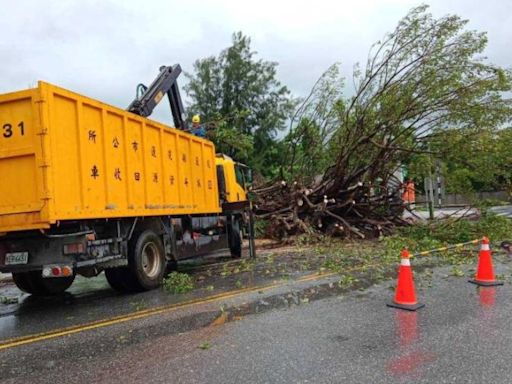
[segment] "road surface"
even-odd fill
[[[479,215],[479,210],[475,208],[465,207],[454,207],[450,208],[434,208],[434,217],[437,219],[441,219],[450,217],[454,218],[458,218],[464,216],[472,216]],[[512,218],[512,205],[505,205],[503,206],[497,206],[489,208],[489,211],[499,216],[503,216],[507,217]],[[422,210],[415,210],[414,215],[406,211],[404,214],[404,218],[417,218],[425,220],[429,220],[429,212],[424,209]]]
[[[455,277],[451,266],[416,275],[419,300],[427,305],[419,311],[411,313],[385,307],[385,302],[391,298],[394,281],[386,281],[368,289],[314,301],[302,299],[276,309],[234,317],[227,322],[218,302],[203,303],[100,327],[81,330],[42,340],[33,339],[22,345],[13,344],[0,350],[0,383],[130,383],[134,382],[167,383],[392,383],[505,383],[512,382],[509,359],[512,352],[512,307],[511,264],[506,257],[497,266],[497,274],[507,282],[503,287],[480,289],[466,282],[474,266],[464,267],[466,277]],[[4,322],[2,327],[16,327],[16,322],[37,323],[46,313],[43,306],[38,312],[6,317],[12,324]],[[243,305],[264,292],[252,292],[233,297],[227,309]],[[292,293],[296,286],[283,286],[279,288],[283,294]],[[262,298],[259,302],[262,306],[269,305]]]
[[[500,206],[492,207],[491,206],[490,211],[499,216],[503,216],[507,217],[512,218],[512,205],[507,205],[503,206]]]

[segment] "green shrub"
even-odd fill
[[[171,293],[186,293],[194,289],[194,283],[192,278],[188,274],[176,272],[171,272],[163,281],[163,286],[165,290]]]
[[[268,225],[268,221],[263,219],[255,219],[254,226],[254,233],[256,238],[264,238],[266,234]]]

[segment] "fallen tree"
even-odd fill
[[[352,97],[343,97],[344,82],[337,65],[332,66],[319,79],[309,94],[302,102],[291,119],[290,131],[283,143],[284,153],[280,180],[258,186],[254,189],[256,217],[268,221],[267,234],[279,238],[300,233],[324,232],[344,236],[365,237],[390,232],[394,227],[405,223],[401,214],[404,208],[400,198],[400,184],[394,175],[400,165],[408,162],[413,154],[429,153],[428,140],[440,129],[456,129],[460,131],[480,129],[498,129],[511,120],[510,100],[503,97],[503,93],[511,89],[509,71],[487,63],[480,55],[488,42],[485,33],[463,30],[467,22],[454,15],[435,19],[427,11],[427,5],[412,9],[398,24],[395,30],[372,47],[364,69],[354,68],[353,80],[355,92]]]

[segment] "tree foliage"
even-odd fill
[[[192,102],[188,111],[200,114],[210,129],[212,139],[216,142],[218,150],[247,163],[264,174],[269,175],[275,155],[276,135],[285,128],[285,122],[294,106],[288,89],[279,82],[276,77],[277,63],[256,59],[256,53],[251,48],[251,40],[240,32],[232,36],[232,45],[218,55],[198,60],[194,64],[194,72],[187,75],[189,81],[185,89]]]
[[[463,136],[475,131],[498,128],[509,122],[512,115],[510,100],[502,96],[511,89],[511,72],[488,63],[482,55],[487,43],[486,34],[465,29],[467,21],[452,15],[434,19],[426,5],[412,9],[398,24],[395,29],[372,47],[364,68],[356,66],[353,74],[354,96],[344,97],[338,84],[342,81],[334,68],[326,72],[300,107],[287,138],[290,147],[283,165],[283,176],[296,183],[277,192],[274,187],[266,186],[260,190],[260,215],[273,218],[275,225],[289,233],[305,231],[309,228],[329,228],[333,223],[345,233],[362,235],[361,228],[380,228],[400,219],[385,208],[390,196],[394,171],[401,163],[410,161],[413,155],[431,151],[425,144],[436,132],[454,128]],[[381,192],[377,197],[374,188],[377,183]],[[317,169],[311,169],[312,162],[318,165]]]
[[[340,74],[339,64],[337,63],[327,69],[316,82],[308,95],[299,104],[290,121],[290,130],[284,141],[283,169],[282,174],[285,178],[306,183],[311,181],[316,176],[322,173],[332,159],[333,151],[328,150],[332,137],[338,128],[344,111],[344,103],[343,96],[344,80]]]
[[[510,118],[510,102],[502,98],[502,92],[510,90],[510,74],[502,69],[487,63],[480,56],[486,45],[487,39],[484,33],[463,30],[467,22],[454,15],[435,19],[427,12],[427,6],[420,6],[412,10],[398,25],[396,29],[373,47],[364,70],[354,70],[355,96],[347,100],[347,107],[332,146],[338,152],[336,162],[326,176],[337,179],[334,188],[348,178],[351,182],[366,177],[373,178],[379,173],[389,174],[390,167],[410,156],[411,151],[421,150],[422,139],[437,128],[475,129],[501,125]]]
[[[441,161],[442,165],[442,173],[445,179],[446,187],[449,193],[469,194],[474,192],[504,190],[512,191],[512,163],[510,159],[510,153],[512,146],[512,128],[491,127],[483,128],[474,128],[462,130],[455,129],[437,130],[428,138],[426,145],[431,149],[432,155],[419,154],[412,158],[410,164],[414,174],[421,178],[427,175],[434,159]]]

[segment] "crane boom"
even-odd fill
[[[154,81],[148,87],[142,84],[137,87],[137,96],[126,110],[144,117],[150,116],[156,106],[167,93],[175,127],[186,131],[187,127],[185,120],[185,116],[184,109],[177,82],[178,77],[182,71],[181,66],[177,64],[173,66],[164,66],[160,67],[160,72]]]

